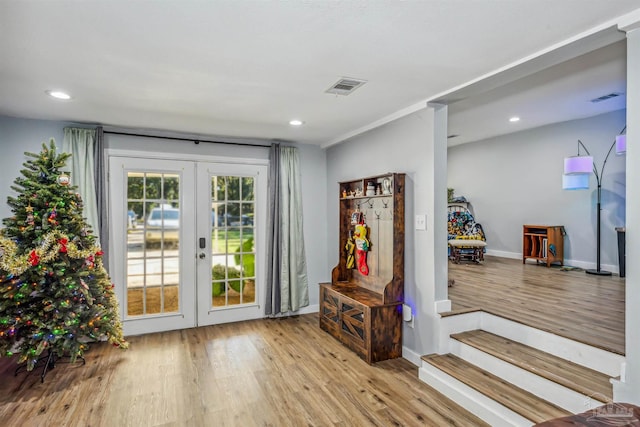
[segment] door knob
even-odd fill
[[[201,259],[204,259],[206,256],[207,255],[203,252],[202,252],[197,256]]]

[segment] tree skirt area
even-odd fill
[[[155,287],[146,287],[146,314],[170,313],[179,311],[179,304],[178,285],[173,286]],[[250,282],[244,288],[241,302],[240,294],[232,289],[229,289],[227,299],[224,294],[216,297],[212,297],[212,307],[222,307],[243,304],[255,303],[255,287],[254,283]],[[143,302],[144,288],[129,288],[127,299],[127,312],[128,316],[135,316],[143,314]],[[161,310],[161,298],[162,290],[164,290],[164,310]]]

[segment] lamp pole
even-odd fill
[[[604,276],[609,276],[613,274],[609,271],[603,270],[601,268],[601,204],[602,182],[601,182],[603,175],[605,166],[612,151],[616,144],[614,139],[613,145],[611,145],[602,165],[599,173],[594,161],[593,164],[593,172],[596,178],[597,184],[597,233],[596,237],[597,253],[596,269],[589,269],[585,270],[587,274],[590,274]],[[579,145],[584,149],[589,156],[591,155],[585,145],[579,140],[578,141]]]

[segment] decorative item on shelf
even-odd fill
[[[351,223],[352,225],[356,225],[360,223],[362,220],[363,219],[362,214],[363,213],[358,210],[357,210],[351,214]]]
[[[345,198],[347,197],[347,193],[346,189],[343,189],[342,193],[342,197]]]
[[[563,189],[568,190],[589,189],[589,179],[591,172],[595,175],[597,187],[597,199],[596,212],[597,216],[596,249],[596,269],[586,269],[586,273],[591,274],[607,276],[613,273],[601,269],[601,209],[602,181],[605,165],[615,146],[617,155],[626,153],[626,143],[625,126],[611,145],[599,171],[590,153],[584,144],[578,139],[578,152],[577,156],[569,157],[564,159]],[[586,152],[586,156],[580,154],[581,147]]]
[[[362,188],[358,187],[355,191],[355,196],[357,197],[361,197],[363,194]]]
[[[384,178],[382,182],[382,193],[383,195],[387,195],[391,194],[391,182],[388,178]]]
[[[381,184],[377,184],[375,188],[376,189],[375,191],[375,195],[381,195]]]
[[[367,184],[366,191],[366,196],[374,196],[375,194],[375,186],[373,182],[371,181],[370,180]]]
[[[448,202],[452,202],[453,201],[454,193],[454,189],[452,188],[447,188],[447,198]]]

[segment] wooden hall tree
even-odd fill
[[[370,364],[375,362],[402,356],[402,307],[404,291],[404,220],[405,174],[390,173],[381,175],[340,183],[339,230],[339,248],[341,255],[339,263],[332,271],[332,282],[320,284],[320,327],[336,338]]]

